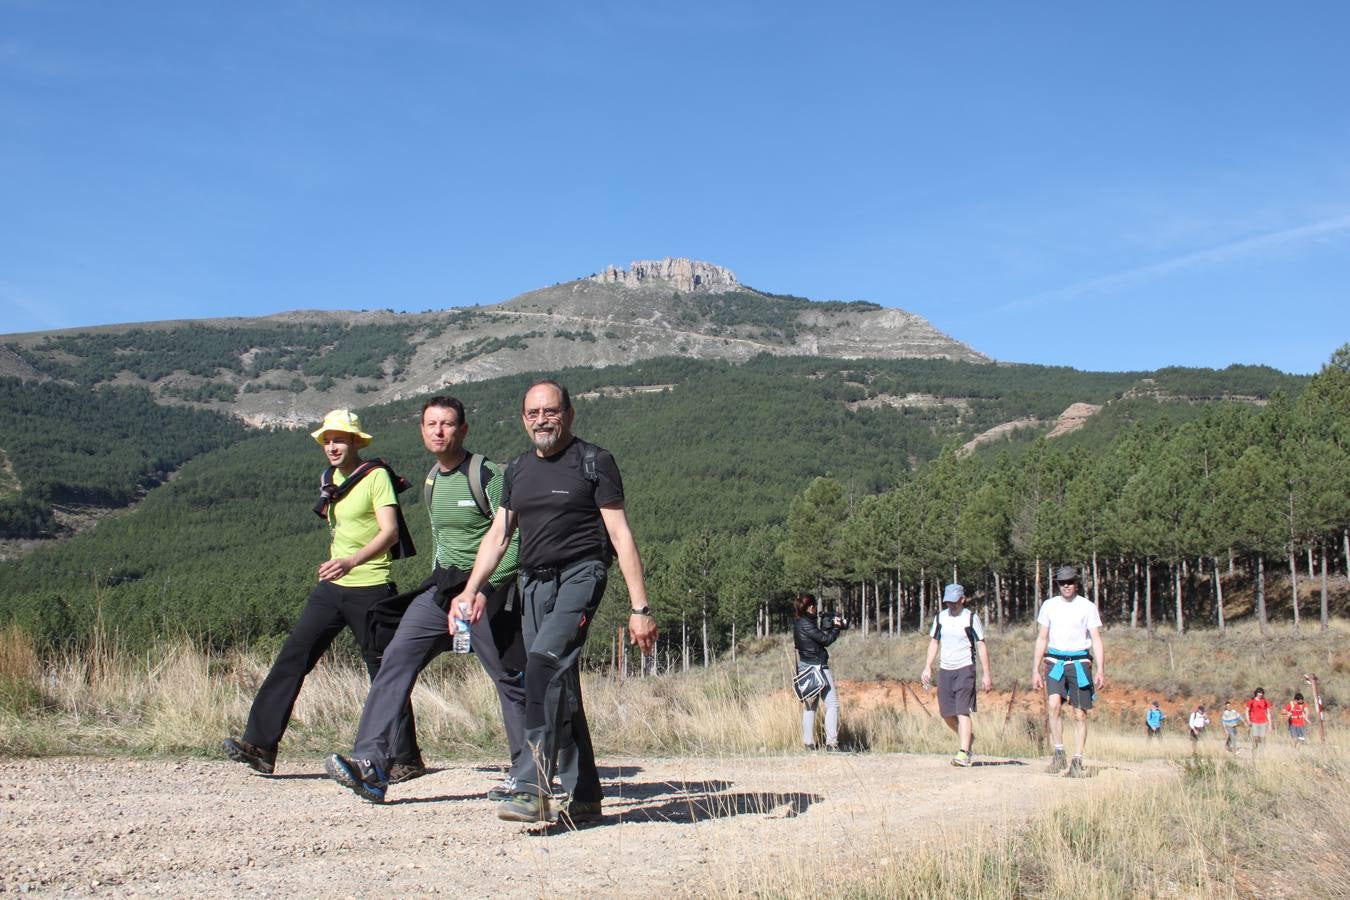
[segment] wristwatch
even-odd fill
[[[642,608],[632,609],[630,611],[632,615],[639,615],[648,617],[652,617],[652,612],[649,605],[644,605]]]

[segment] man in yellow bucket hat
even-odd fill
[[[329,412],[312,436],[321,447],[330,466],[321,482],[321,497],[314,511],[327,519],[331,532],[330,557],[317,568],[317,583],[254,700],[243,736],[226,738],[221,746],[226,756],[266,775],[274,771],[277,748],[305,678],[344,627],[352,629],[372,680],[382,659],[368,613],[374,604],[397,593],[391,577],[391,560],[401,537],[396,482],[406,485],[382,460],[363,460],[359,451],[370,444],[373,437],[362,429],[358,416],[345,408]],[[426,772],[416,742],[410,704],[400,717],[390,781],[406,780]]]

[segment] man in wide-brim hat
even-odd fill
[[[1096,691],[1104,686],[1104,654],[1100,631],[1102,622],[1097,606],[1079,592],[1079,570],[1070,564],[1059,568],[1055,576],[1057,594],[1044,601],[1037,616],[1039,630],[1033,655],[1032,685],[1034,690],[1046,689],[1047,718],[1054,749],[1048,772],[1057,773],[1067,768],[1067,777],[1084,777],[1083,761],[1087,732],[1087,713],[1092,707]],[[1066,700],[1073,710],[1075,733],[1075,751],[1071,760],[1066,760],[1062,734],[1061,707]]]

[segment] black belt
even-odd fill
[[[595,556],[588,555],[581,557],[575,558],[553,566],[529,567],[523,566],[519,567],[519,573],[532,580],[539,581],[553,581],[558,579],[562,573],[578,564],[586,562],[599,562],[602,558]]]

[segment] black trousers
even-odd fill
[[[393,584],[364,587],[344,587],[325,581],[315,586],[254,700],[243,736],[244,740],[268,750],[276,749],[289,723],[294,705],[306,677],[343,629],[350,628],[356,639],[369,675],[373,680],[380,667],[383,643],[369,615],[371,605],[397,592]],[[395,748],[395,761],[411,763],[420,759],[411,704],[406,704],[400,717]]]

